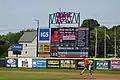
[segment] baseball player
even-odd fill
[[[84,63],[84,68],[80,74],[81,76],[88,68],[90,72],[90,75],[92,75],[91,66],[91,61],[90,63],[89,59],[87,59],[84,55],[83,59]]]

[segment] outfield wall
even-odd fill
[[[0,60],[0,67],[6,67],[5,64],[6,63],[5,60]]]
[[[82,58],[7,58],[6,57],[5,62],[6,67],[19,68],[55,68],[68,69],[66,68],[71,69],[83,69],[84,67],[83,61]],[[89,58],[89,59],[92,64],[92,69],[105,70],[120,70],[120,58],[116,59],[112,58],[105,58],[107,59],[103,58]]]

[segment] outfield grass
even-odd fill
[[[22,74],[16,73],[18,74],[12,73],[11,74],[6,72],[7,73],[0,73],[0,77],[1,75],[0,80],[80,80],[80,77],[76,76],[72,76],[60,75],[46,74]],[[77,70],[73,70],[63,69],[37,69],[23,68],[0,68],[0,71],[20,71],[33,72],[37,72],[35,71],[40,72],[70,72],[68,71],[73,72],[75,72],[73,71],[77,72]]]
[[[60,75],[46,74],[28,74],[16,73],[18,74],[14,73],[12,73],[8,72],[10,73],[4,72],[5,73],[1,72],[0,73],[0,80],[90,80],[88,79],[79,77],[81,76],[76,76],[66,75],[68,76],[64,75]],[[33,68],[35,69],[27,68],[0,68],[0,71],[18,71],[33,72],[59,72],[63,73],[61,72],[72,73],[78,73],[79,75],[80,71],[81,70],[69,69],[47,69],[49,68],[45,69],[41,69],[40,68],[38,69],[37,69]],[[120,74],[120,71],[116,71],[104,70],[95,70],[93,71],[94,73],[93,74],[97,73],[106,74]],[[88,72],[89,71],[85,72],[88,73]]]
[[[80,78],[79,77],[69,76],[61,76],[47,75],[41,75],[31,74],[33,75],[28,74],[24,75],[25,74],[0,74],[1,78],[0,76],[0,80],[80,80]]]
[[[66,75],[68,76],[64,75],[59,75],[47,74],[38,74],[40,73],[36,74],[28,74],[16,73],[18,74],[14,73],[0,72],[0,80],[88,80],[90,79],[79,77],[81,76],[76,76]],[[63,72],[70,73],[78,73],[79,75],[80,71],[81,70],[69,69],[47,69],[49,68],[45,69],[37,69],[33,68],[35,69],[27,68],[0,68],[0,71],[24,71],[29,73],[30,72],[62,72],[60,74]],[[94,70],[94,71],[93,75],[94,73],[109,74],[120,74],[120,71],[116,71],[102,70]],[[85,72],[88,73],[88,72],[89,71]],[[92,78],[91,80],[93,80]]]
[[[67,72],[74,73],[72,72],[77,73],[78,73],[82,70],[76,69],[57,69],[43,68],[0,68],[0,71],[31,71],[35,72],[33,71],[44,72]],[[93,73],[97,73],[108,74],[120,74],[120,71],[117,71],[113,70],[115,71],[111,70],[93,70],[92,69]],[[87,70],[86,72],[88,73],[90,71]]]

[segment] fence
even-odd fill
[[[6,58],[4,62],[3,60],[1,64],[0,62],[0,66],[2,65],[3,67],[7,66],[5,67],[17,68],[21,67],[28,68],[57,68],[68,69],[66,68],[71,69],[83,69],[84,67],[83,61],[82,58]],[[118,59],[114,59],[110,58],[112,59],[108,58],[110,59],[105,58],[107,59],[103,58],[89,58],[89,59],[92,64],[92,69],[105,70],[120,70],[120,61],[119,57]]]

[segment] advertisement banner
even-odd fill
[[[60,60],[60,68],[75,68],[75,60]]]
[[[104,69],[105,70],[110,69],[111,65],[110,67],[111,63],[110,60],[95,60],[95,68],[98,69]]]
[[[6,67],[10,67],[17,68],[18,66],[18,59],[14,58],[6,58]]]
[[[14,44],[11,46],[11,50],[14,51],[21,51],[23,47],[23,45],[21,44]]]
[[[32,59],[32,68],[46,68],[46,59]]]
[[[50,52],[50,43],[46,43],[40,42],[38,44],[38,49],[39,47],[38,52]]]
[[[112,60],[112,70],[120,70],[120,60]]]
[[[38,37],[39,35],[39,41],[46,42],[46,41],[50,42],[50,29],[40,29],[39,32]]]
[[[52,68],[59,68],[59,60],[55,59],[57,60],[53,59],[48,59],[47,62],[47,67]]]
[[[18,67],[19,67],[32,68],[32,58],[18,58]]]
[[[85,67],[83,60],[77,60],[77,67],[76,65],[77,69],[84,69],[84,65]],[[94,68],[94,60],[92,59],[88,60],[90,61],[92,71]]]

